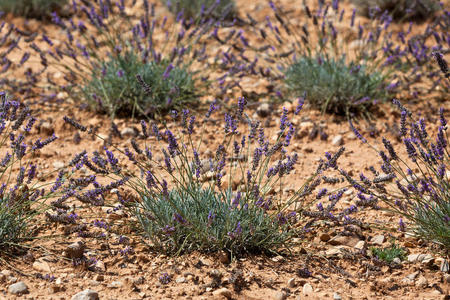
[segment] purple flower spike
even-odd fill
[[[164,79],[168,79],[168,76],[169,78],[171,72],[174,68],[175,67],[171,64],[169,64],[166,69],[164,73],[163,72],[163,77]]]

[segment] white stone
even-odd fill
[[[87,289],[74,295],[71,299],[72,300],[99,300],[99,297],[98,293],[94,290]]]
[[[343,144],[343,139],[342,135],[336,135],[332,140],[332,145],[337,146],[339,146]]]
[[[302,291],[305,296],[311,295],[313,294],[313,290],[312,286],[308,283],[307,283],[303,286],[303,290]]]
[[[13,284],[8,287],[8,292],[12,294],[18,295],[28,293],[28,289],[27,285],[23,282],[21,281],[17,283],[15,283]]]

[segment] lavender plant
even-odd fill
[[[422,21],[429,18],[434,15],[435,12],[441,9],[440,3],[438,1],[430,0],[402,0],[398,1],[388,0],[352,0],[359,13],[367,17],[382,13],[386,11],[392,16],[394,20],[401,21]]]
[[[0,0],[0,11],[7,13],[12,13],[17,16],[25,17],[26,18],[49,19],[52,13],[57,11],[61,13],[64,6],[68,4],[68,0]]]
[[[394,211],[411,222],[413,231],[423,238],[441,244],[448,250],[450,246],[450,201],[449,166],[450,160],[448,144],[447,123],[443,109],[440,110],[439,123],[435,140],[431,139],[430,130],[423,118],[415,120],[411,112],[398,101],[394,99],[394,103],[401,110],[400,133],[408,157],[406,158],[399,154],[388,139],[383,138],[384,151],[378,150],[372,146],[379,153],[382,160],[381,170],[382,174],[376,172],[375,177],[371,179],[361,173],[360,180],[354,179],[345,171],[340,169],[341,173],[353,187],[359,191],[360,198],[367,200],[367,197],[384,201]],[[352,129],[363,142],[368,142],[351,124]],[[400,219],[399,227],[402,231],[406,230],[406,222]],[[441,67],[445,65],[445,61],[439,55]]]
[[[211,158],[201,159],[201,153],[208,147],[203,136],[205,129],[196,135],[201,126],[213,119],[211,115],[217,108],[217,102],[212,103],[202,123],[198,122],[195,115],[186,110],[173,114],[174,120],[179,123],[180,129],[174,133],[169,129],[168,125],[142,122],[142,135],[147,141],[156,140],[161,149],[162,159],[158,160],[148,144],[143,147],[136,141],[132,141],[131,148],[115,149],[129,159],[140,175],[126,167],[127,162],[120,162],[118,152],[107,150],[102,160],[108,163],[101,168],[102,172],[114,178],[128,178],[127,185],[139,200],[124,203],[131,215],[136,215],[141,231],[156,249],[172,253],[178,253],[195,250],[204,251],[226,250],[233,255],[238,255],[248,252],[274,252],[283,247],[289,247],[293,237],[302,231],[293,226],[303,211],[305,203],[304,199],[313,192],[320,182],[319,173],[328,167],[322,163],[313,175],[297,190],[291,195],[283,197],[281,192],[277,195],[273,195],[275,188],[283,186],[283,180],[294,170],[299,155],[295,153],[288,154],[286,149],[289,145],[295,129],[288,119],[286,109],[282,114],[275,144],[269,143],[269,138],[259,122],[251,120],[244,112],[246,101],[240,97],[237,109],[232,113],[225,113],[224,118],[222,139],[215,133],[220,142],[215,154]],[[342,151],[331,159],[335,162]],[[299,103],[298,112],[303,104]],[[163,141],[168,142],[165,147]]]
[[[31,109],[22,102],[13,100],[4,93],[0,93],[0,148],[3,155],[0,159],[0,249],[9,251],[14,247],[20,246],[34,234],[29,225],[42,223],[41,215],[45,214],[46,219],[51,222],[67,224],[77,224],[78,215],[64,203],[72,197],[81,202],[98,205],[102,205],[104,194],[114,188],[118,187],[124,181],[104,186],[98,183],[95,176],[86,176],[76,177],[77,171],[85,166],[97,170],[87,159],[85,152],[80,153],[64,167],[52,172],[47,172],[41,168],[38,157],[41,150],[53,143],[58,138],[54,135],[44,139],[39,138],[34,141],[30,139],[31,134],[37,119],[33,115]],[[78,128],[85,131],[87,128]]]
[[[113,117],[119,113],[150,116],[154,113],[161,113],[190,104],[197,104],[200,96],[212,91],[220,95],[236,85],[235,80],[225,80],[231,75],[237,76],[245,70],[245,62],[240,62],[236,59],[232,63],[222,62],[221,56],[228,50],[220,51],[212,58],[206,51],[206,40],[212,32],[218,30],[217,25],[214,20],[185,20],[181,13],[175,21],[166,17],[159,19],[155,17],[155,5],[144,0],[138,4],[134,1],[122,1],[114,5],[109,1],[91,2],[73,1],[72,11],[88,18],[72,19],[65,21],[54,15],[53,20],[66,34],[66,39],[56,45],[48,36],[41,36],[48,45],[48,49],[33,48],[40,56],[42,66],[60,71],[48,73],[47,82],[56,89],[68,91],[72,98],[81,102],[86,102],[96,111],[108,113]],[[137,74],[141,75],[138,83],[136,79]],[[57,73],[61,78],[54,78]],[[138,86],[145,86],[144,90]]]
[[[412,33],[412,24],[400,32],[391,29],[392,17],[385,13],[366,22],[360,21],[356,15],[356,10],[349,12],[341,8],[338,0],[331,3],[319,1],[318,5],[303,4],[303,22],[294,22],[286,10],[270,1],[275,18],[267,17],[262,26],[255,26],[256,33],[266,44],[261,47],[251,44],[248,38],[242,41],[243,48],[257,52],[260,60],[259,69],[254,68],[254,74],[258,73],[270,81],[270,87],[279,98],[286,99],[303,96],[304,91],[317,95],[322,91],[320,99],[313,97],[312,104],[325,110],[343,112],[354,110],[356,114],[365,113],[375,104],[390,99],[400,90],[409,92],[411,98],[417,98],[420,94],[429,95],[432,90],[444,95],[449,83],[440,79],[437,68],[427,63],[432,57],[432,53],[443,49],[450,40],[448,36],[448,21],[447,12],[443,12],[429,27],[417,34]],[[303,84],[302,80],[309,79],[299,68],[303,66],[308,68],[307,74],[312,74],[319,82],[319,88],[315,89],[309,84]],[[330,92],[325,93],[321,87],[328,85]],[[423,83],[430,87],[427,91],[423,91]],[[347,99],[343,100],[341,96],[345,91]],[[357,90],[355,94],[348,91]]]
[[[233,17],[236,13],[236,4],[234,0],[190,0],[184,1],[178,0],[170,1],[164,0],[163,2],[166,4],[170,11],[171,11],[175,14],[182,14],[187,19],[203,19],[206,15],[210,18],[221,19],[229,19]]]

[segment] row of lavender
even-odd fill
[[[330,6],[320,0],[317,7],[304,6],[302,21],[291,22],[289,12],[269,2],[274,14],[274,19],[256,20],[251,16],[226,21],[227,9],[222,17],[210,18],[221,4],[218,0],[210,8],[202,8],[196,17],[185,17],[182,10],[174,19],[160,16],[160,7],[145,1],[113,4],[109,1],[101,1],[97,4],[74,1],[71,7],[72,17],[64,20],[54,13],[52,19],[59,28],[58,35],[52,37],[17,28],[12,24],[3,24],[4,33],[0,42],[7,48],[2,54],[2,85],[25,98],[41,95],[44,100],[64,100],[68,95],[81,104],[87,104],[93,109],[113,116],[130,114],[151,117],[177,110],[189,104],[196,105],[202,96],[211,95],[225,102],[233,91],[250,94],[246,86],[241,85],[242,78],[250,78],[266,84],[266,95],[274,99],[291,100],[308,94],[308,103],[325,111],[348,116],[366,114],[379,102],[388,101],[401,92],[412,99],[433,94],[442,98],[449,92],[449,84],[439,76],[439,69],[430,62],[434,53],[447,53],[450,44],[448,11],[442,8],[424,30],[418,30],[411,21],[401,30],[388,12],[371,11],[370,19],[357,19],[355,10],[345,12],[335,0]],[[135,76],[139,74],[150,88],[143,92]],[[23,59],[9,59],[8,54],[20,55]],[[16,80],[18,74],[26,80]],[[50,89],[52,93],[41,92]]]
[[[93,108],[115,115],[126,98],[114,99],[114,95],[133,94],[128,111],[142,116],[170,111],[178,130],[174,133],[163,123],[142,121],[141,139],[132,141],[130,148],[121,149],[112,145],[102,153],[82,151],[59,170],[55,182],[41,186],[36,179],[36,173],[45,173],[30,162],[33,155],[56,140],[55,136],[45,140],[28,140],[35,120],[27,106],[2,95],[2,147],[6,153],[0,164],[3,184],[1,188],[0,225],[2,229],[2,246],[12,246],[29,233],[27,224],[44,212],[49,221],[77,225],[72,227],[82,237],[96,236],[89,227],[103,224],[86,224],[66,202],[75,199],[86,205],[105,206],[114,193],[121,208],[127,210],[143,235],[150,239],[156,248],[176,253],[191,250],[214,251],[224,249],[235,255],[247,252],[271,252],[288,245],[309,228],[304,223],[305,218],[326,219],[339,224],[363,224],[351,215],[365,207],[378,208],[377,201],[382,200],[410,221],[417,233],[448,248],[450,204],[448,167],[449,163],[447,124],[442,110],[436,141],[429,136],[423,119],[416,121],[408,110],[396,102],[401,111],[401,133],[409,158],[400,158],[388,140],[383,140],[387,153],[378,150],[382,159],[381,171],[374,168],[372,176],[362,174],[356,180],[338,166],[338,159],[345,150],[329,153],[299,189],[288,200],[272,193],[275,186],[282,186],[284,179],[294,169],[299,157],[297,153],[287,153],[295,128],[289,120],[287,110],[283,110],[275,143],[260,124],[245,113],[246,100],[240,97],[234,110],[226,111],[222,123],[211,123],[223,127],[223,137],[213,159],[200,159],[202,125],[214,121],[226,95],[231,88],[239,85],[239,77],[261,75],[273,82],[283,81],[302,57],[321,66],[336,63],[342,49],[332,19],[342,20],[338,2],[334,1],[331,7],[305,8],[305,15],[319,31],[311,36],[307,25],[301,26],[301,32],[291,29],[282,9],[271,5],[280,28],[267,19],[267,29],[257,29],[263,40],[273,38],[277,41],[262,47],[252,46],[251,30],[247,32],[231,29],[222,37],[217,21],[203,18],[187,21],[181,14],[173,25],[180,29],[162,34],[165,47],[153,40],[156,29],[164,29],[170,20],[150,21],[155,15],[153,6],[144,1],[144,14],[136,24],[123,5],[112,6],[101,2],[96,10],[79,3],[72,8],[89,19],[89,25],[83,21],[64,21],[55,15],[54,20],[66,34],[68,40],[59,45],[46,36],[41,37],[50,47],[45,50],[34,42],[36,36],[11,27],[4,40],[14,31],[21,33],[38,56],[43,68],[37,71],[27,70],[27,83],[21,82],[20,90],[10,81],[6,81],[10,88],[26,93],[36,90],[43,76],[56,88],[68,91],[71,96],[90,100]],[[386,14],[373,22],[380,31],[367,32],[367,40],[358,55],[358,59],[381,66],[419,70],[443,87],[448,86],[448,68],[441,54],[434,54],[439,63],[436,67],[428,61],[431,51],[444,49],[443,42],[448,43],[448,31],[439,34],[432,30],[447,25],[443,17],[427,28],[427,33],[404,42],[409,50],[394,47],[390,41],[393,35],[388,33],[383,48],[376,48],[384,30],[390,27],[390,19]],[[181,107],[184,103],[178,97],[185,96],[184,81],[192,82],[189,96],[197,100],[199,84],[205,84],[205,88],[216,85],[218,100],[213,102],[201,122],[196,115]],[[338,183],[343,176],[351,187],[359,191],[357,204],[337,213],[335,208],[345,190],[340,187],[332,191],[322,188],[316,193],[317,208],[310,208],[311,196],[322,184]],[[214,37],[218,43],[227,46],[227,50],[212,59],[208,55],[206,37]],[[344,95],[336,101],[348,106],[344,109],[324,109],[330,111],[353,113],[355,101],[366,105],[376,99],[345,101]],[[282,29],[288,34],[299,33],[299,38],[286,53],[273,45],[284,46]],[[57,65],[62,66],[64,84],[54,82],[48,70]],[[151,138],[160,142],[163,161],[156,160],[149,146]],[[408,90],[415,81],[402,81],[398,73],[390,71],[384,76],[397,76],[395,86]],[[207,64],[211,74],[219,77],[209,81],[206,70],[196,73],[190,68],[199,63]],[[65,121],[89,136],[96,133],[66,116]],[[359,74],[365,67],[344,61],[350,74]],[[241,176],[245,185],[232,190],[232,178]],[[430,49],[425,45],[430,35],[440,44]],[[18,40],[11,44],[3,58],[20,46]],[[319,39],[319,48],[310,47],[309,36]],[[150,107],[138,102],[146,96],[154,101]],[[295,114],[299,113],[306,99],[300,96]],[[376,57],[389,54],[388,63],[377,62]],[[24,65],[33,55],[25,53],[20,64]],[[81,168],[91,170],[92,176],[80,175]],[[257,55],[270,65],[260,68]],[[101,185],[99,178],[112,180],[110,184]],[[295,56],[294,64],[285,61],[288,56]],[[275,94],[283,98],[283,90],[274,89]],[[122,34],[124,28],[132,28],[130,35]],[[249,18],[252,28],[258,28],[257,22]],[[353,126],[355,133],[363,142],[367,142]],[[326,194],[330,200],[325,203],[319,202]],[[358,36],[362,37],[366,32],[360,26]],[[338,173],[341,177],[329,177],[327,173]],[[121,153],[129,161],[118,161]],[[407,33],[399,34],[399,39],[406,39]],[[130,171],[126,167],[130,161],[134,164]],[[405,231],[405,223],[401,219],[400,228]],[[107,92],[109,86],[121,89]],[[288,93],[296,93],[295,89],[286,88]],[[335,12],[330,20],[328,10]],[[440,68],[444,76],[434,71]],[[306,101],[313,97],[307,92]],[[128,62],[134,58],[136,66]],[[126,70],[129,65],[137,69]],[[159,100],[162,107],[155,107]]]

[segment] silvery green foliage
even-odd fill
[[[439,1],[433,0],[351,0],[355,5],[359,13],[365,16],[370,17],[381,14],[386,11],[390,15],[396,20],[405,21],[421,21],[430,17],[438,10],[441,8]]]

